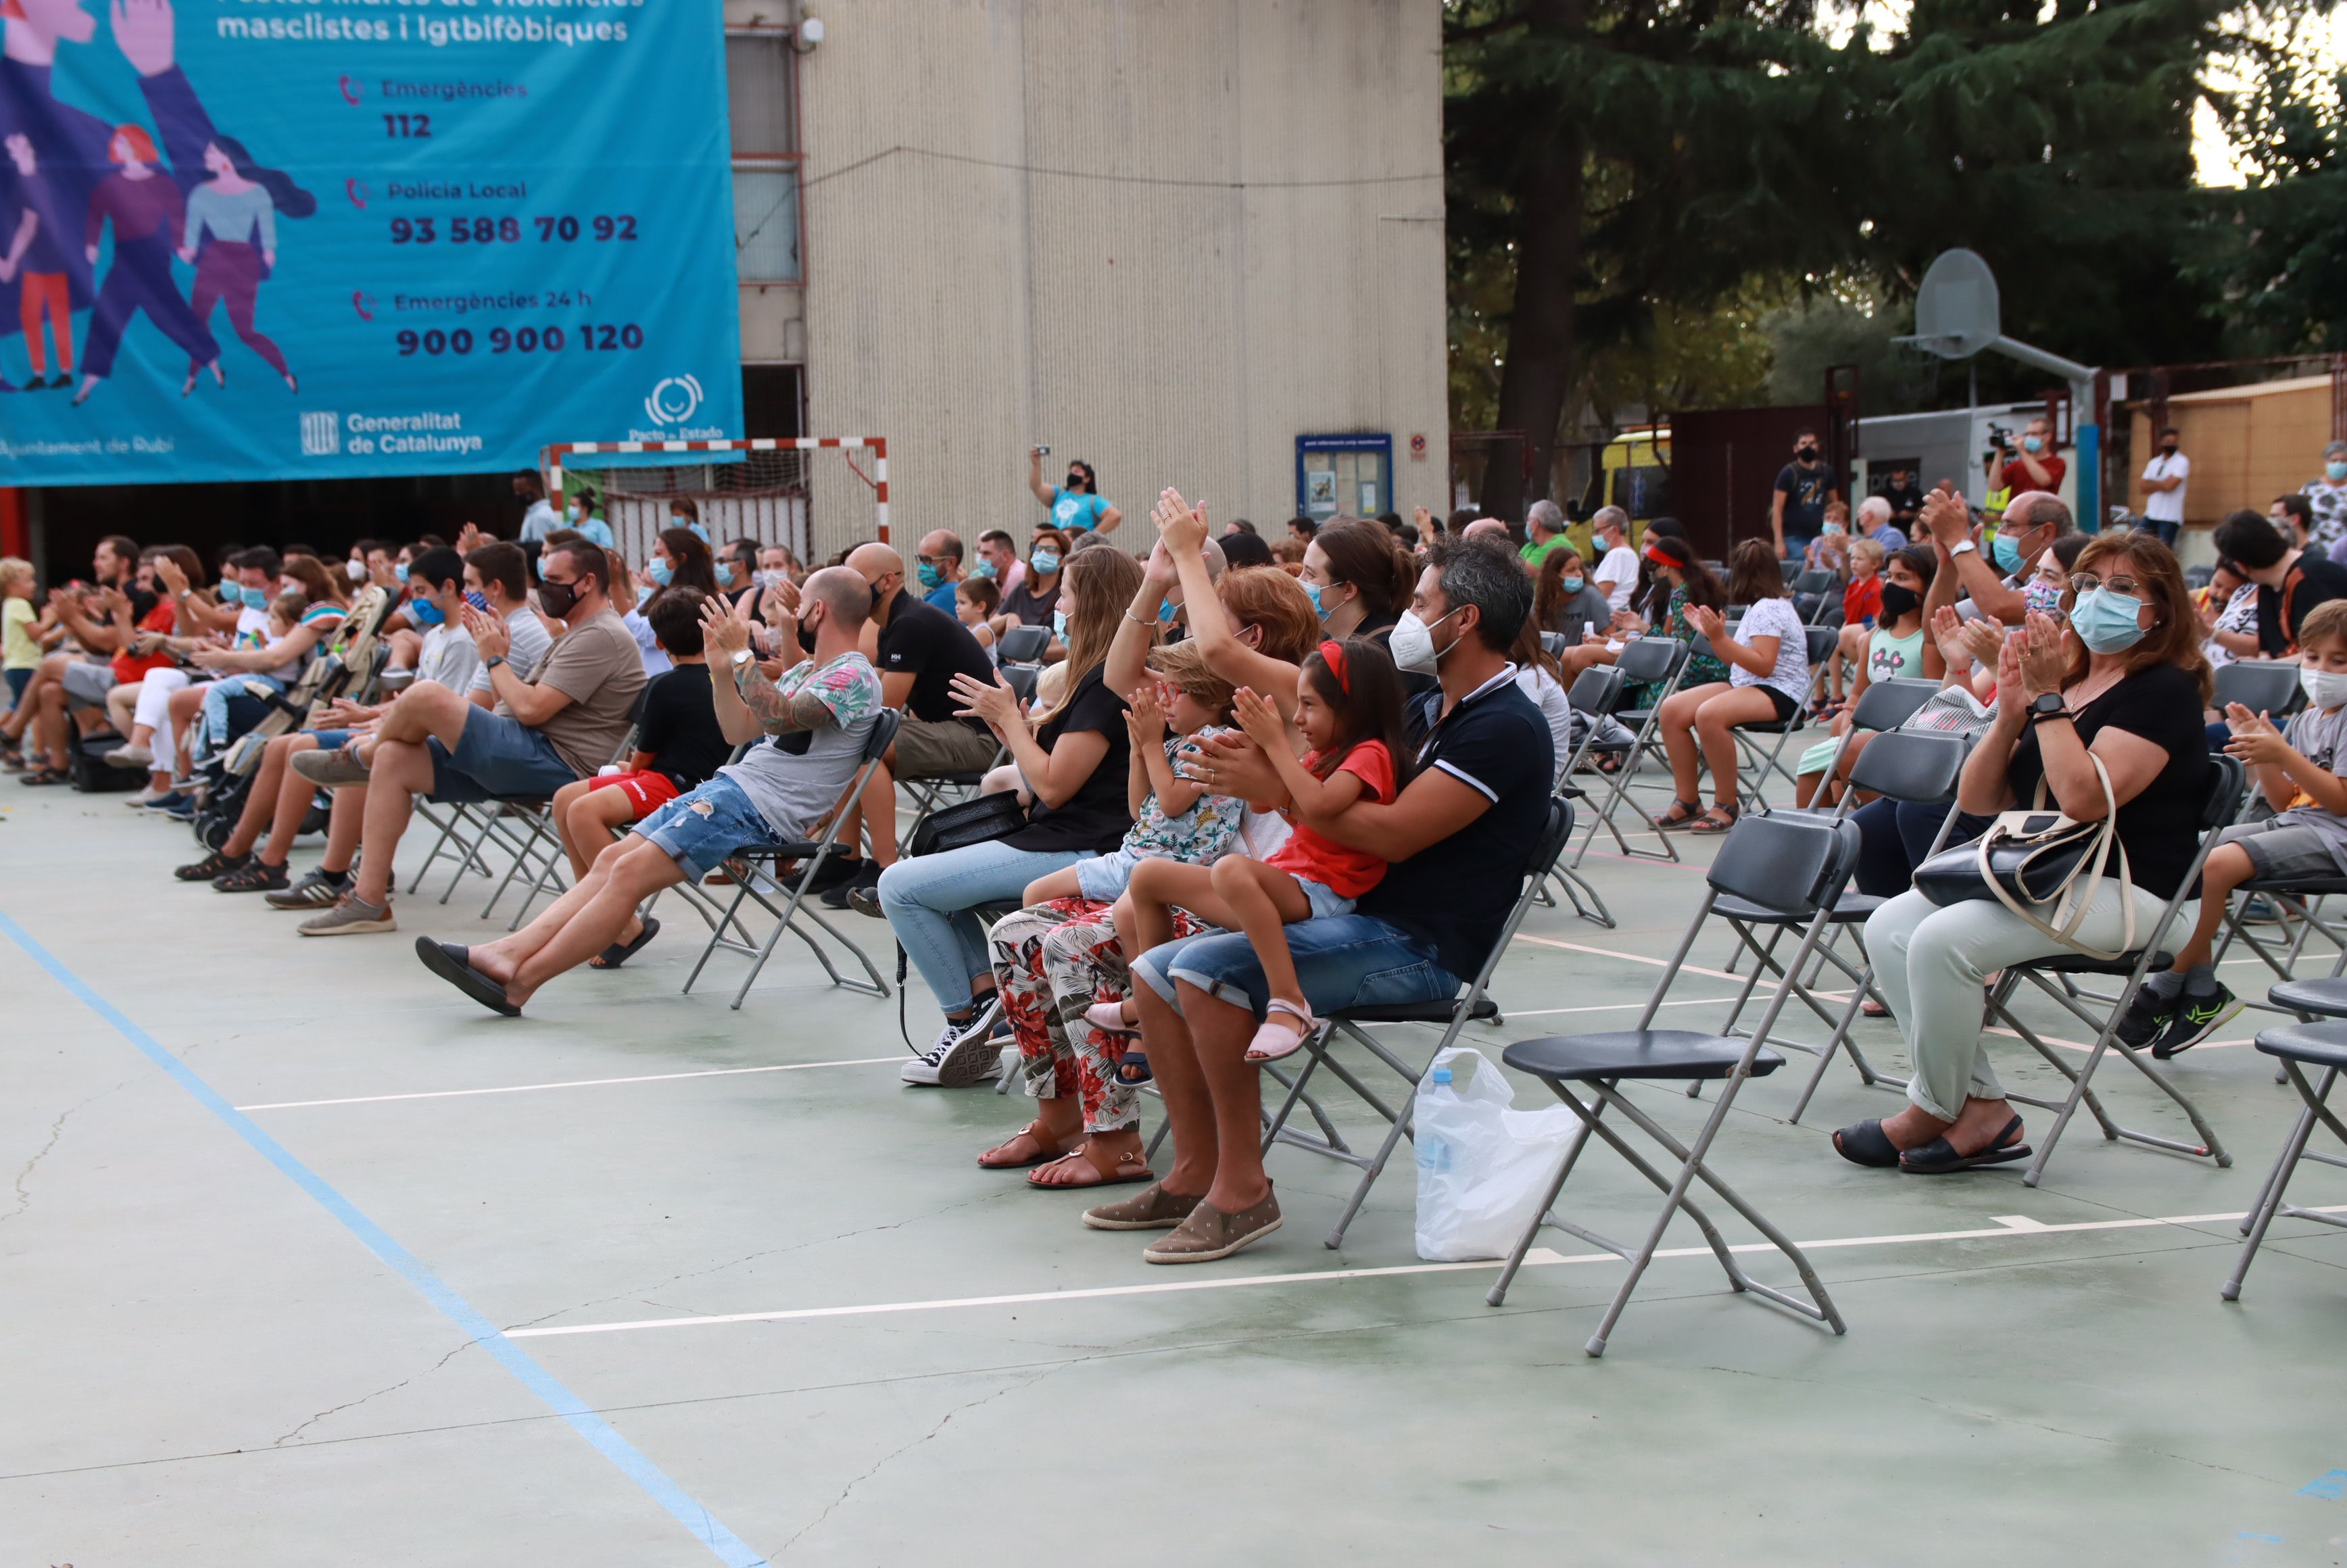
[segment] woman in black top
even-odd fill
[[[2104,819],[2115,800],[2116,848],[2074,941],[2106,951],[2144,944],[2191,866],[2211,767],[2200,715],[2213,683],[2178,560],[2153,535],[2128,534],[2099,537],[2079,555],[2065,605],[2070,628],[2034,611],[2000,653],[1995,717],[1976,743],[1961,777],[1958,809],[1978,817],[2036,804],[2042,783],[2045,805],[2084,823]],[[2024,1158],[2023,1129],[1988,1063],[1982,1031],[1985,978],[2009,965],[2070,950],[1998,902],[1968,901],[1939,907],[1912,888],[1884,904],[1867,922],[1866,946],[1915,1064],[1906,1112],[1836,1132],[1836,1148],[1853,1162],[1936,1173]]]
[[[1063,568],[1056,589],[1069,619],[1066,695],[1055,708],[1023,716],[1009,686],[957,674],[952,686],[963,716],[983,719],[1010,751],[1032,803],[1027,825],[1002,839],[897,862],[882,872],[877,887],[882,910],[945,1013],[945,1029],[928,1055],[907,1069],[911,1081],[955,1085],[973,1081],[994,1061],[999,1046],[989,1039],[959,1040],[995,989],[984,927],[971,910],[988,903],[1019,899],[1033,879],[1118,846],[1131,825],[1126,795],[1130,741],[1123,697],[1102,683],[1102,667],[1124,610],[1142,579],[1142,567],[1120,549],[1084,550]],[[924,1066],[936,1076],[911,1077]]]
[[[999,612],[993,621],[998,637],[1017,624],[1053,627],[1055,614],[1064,608],[1059,601],[1061,577],[1069,548],[1067,538],[1055,528],[1038,528],[1031,540],[1027,569],[1018,585],[1003,596]]]

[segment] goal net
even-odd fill
[[[887,442],[884,436],[652,442],[563,443],[543,448],[540,466],[551,497],[585,486],[600,497],[618,548],[631,561],[648,559],[654,537],[670,525],[671,501],[691,500],[712,542],[745,538],[786,546],[811,568],[864,541],[889,539]]]

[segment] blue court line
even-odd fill
[[[5,935],[66,989],[171,1077],[204,1107],[307,1194],[476,1343],[731,1568],[762,1568],[766,1559],[748,1546],[579,1398],[522,1350],[389,1235],[62,963],[2,910],[0,935]]]

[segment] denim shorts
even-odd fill
[[[314,741],[317,748],[322,751],[333,751],[342,749],[348,745],[354,733],[349,730],[323,730],[308,733]]]
[[[1357,1006],[1448,1000],[1458,995],[1465,983],[1440,965],[1432,945],[1374,917],[1349,914],[1288,925],[1285,932],[1305,997],[1317,1013]],[[1187,981],[1219,999],[1262,1015],[1269,995],[1259,961],[1245,936],[1214,930],[1153,948],[1133,962],[1132,972],[1170,1002],[1178,1002],[1174,981]]]
[[[653,844],[678,864],[690,881],[699,881],[731,855],[744,848],[775,846],[786,841],[774,832],[744,792],[733,781],[721,775],[663,804],[630,830]]]
[[[1127,889],[1135,868],[1143,857],[1122,848],[1110,853],[1078,862],[1074,867],[1080,889],[1085,898],[1102,903],[1114,903]]]
[[[1314,920],[1329,919],[1352,914],[1356,900],[1337,894],[1326,884],[1301,876],[1293,877],[1308,899],[1309,913],[1307,918]]]
[[[546,798],[579,777],[542,734],[507,716],[468,705],[464,730],[453,753],[435,736],[426,739],[434,771],[431,798],[438,801],[479,802],[497,798]]]

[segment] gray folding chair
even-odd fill
[[[831,809],[803,841],[739,851],[723,863],[735,887],[735,896],[720,918],[682,989],[688,994],[712,954],[720,948],[745,953],[752,960],[729,1006],[737,1011],[784,931],[794,934],[812,950],[834,986],[886,998],[889,986],[862,948],[826,918],[821,902],[811,897],[811,890],[834,846],[830,825],[858,798],[895,737],[901,717],[897,710],[883,708],[866,741],[857,770]],[[812,921],[855,957],[867,978],[864,981],[842,975],[821,942],[800,923],[802,917]],[[745,902],[754,903],[774,918],[764,940],[754,945],[728,934],[729,930],[747,930],[739,920]],[[783,879],[783,866],[796,861],[800,869],[786,884]]]
[[[2230,756],[2211,756],[2212,779],[2203,804],[2198,846],[2178,886],[2137,948],[2107,961],[2075,952],[2008,966],[1988,999],[1988,1014],[2016,1033],[2071,1083],[2065,1101],[2053,1101],[2009,1091],[2008,1100],[2058,1112],[2052,1129],[2037,1144],[2036,1155],[2023,1179],[2024,1185],[2036,1186],[2064,1131],[2082,1103],[2091,1112],[2107,1141],[2127,1141],[2189,1156],[2212,1158],[2220,1168],[2232,1162],[2198,1106],[2147,1059],[2147,1051],[2129,1047],[2115,1036],[2116,1022],[2151,967],[2170,968],[2174,956],[2160,948],[2220,830],[2231,821],[2242,786],[2242,765]],[[2195,1144],[2120,1126],[2105,1110],[2090,1083],[2104,1056],[2114,1049],[2183,1111],[2201,1141]],[[2024,979],[2096,1032],[2086,1063],[2075,1068],[2010,1009],[2010,998]],[[2124,981],[2116,998],[2086,997],[2067,984],[2080,975],[2113,976]],[[2107,1000],[2109,1012],[2100,1019],[2080,1005],[2081,999]]]
[[[2304,700],[2297,665],[2263,661],[2237,661],[2219,666],[2215,672],[2212,705],[2221,713],[2229,703],[2238,702],[2252,712],[2268,714],[2278,725],[2296,712]]]
[[[1837,743],[1832,759],[1826,766],[1821,791],[1830,784],[1842,759],[1856,742],[1856,737],[1896,731],[1940,691],[1940,683],[1922,679],[1892,679],[1870,682],[1860,695],[1850,713],[1850,723]]]
[[[1619,771],[1604,778],[1604,798],[1593,805],[1593,822],[1571,864],[1577,868],[1590,849],[1601,822],[1612,833],[1624,856],[1677,861],[1679,857],[1670,835],[1651,828],[1662,847],[1658,850],[1633,849],[1614,820],[1614,813],[1633,803],[1627,792],[1646,756],[1659,753],[1657,729],[1660,706],[1679,689],[1690,657],[1689,644],[1674,638],[1643,637],[1625,642],[1613,666],[1625,684],[1644,684],[1654,688],[1646,707],[1615,710],[1611,715],[1633,732],[1633,740],[1623,754]]]
[[[1812,600],[1809,609],[1801,618],[1805,622],[1815,623],[1836,583],[1835,574],[1826,570],[1801,570],[1791,582],[1797,610],[1804,598]]]
[[[1523,866],[1518,897],[1475,978],[1456,997],[1441,1001],[1376,1005],[1331,1010],[1304,1044],[1308,1060],[1292,1081],[1273,1075],[1288,1091],[1276,1112],[1266,1116],[1263,1147],[1284,1142],[1356,1167],[1363,1172],[1325,1245],[1337,1248],[1369,1190],[1404,1136],[1409,1134],[1416,1089],[1440,1052],[1450,1046],[1470,1019],[1498,1020],[1498,1009],[1485,994],[1492,974],[1540,890],[1548,870],[1557,863],[1573,828],[1573,808],[1569,801],[1552,796],[1548,819]],[[1316,1073],[1324,1070],[1342,1082],[1390,1125],[1375,1153],[1366,1156],[1350,1147],[1306,1091]],[[1338,1030],[1403,1081],[1413,1095],[1398,1106],[1389,1104],[1331,1050]],[[1416,1024],[1440,1029],[1442,1034],[1424,1068],[1414,1067],[1368,1032],[1368,1025]],[[1317,1138],[1286,1125],[1299,1104],[1305,1104],[1321,1129]]]
[[[2221,1296],[2227,1301],[2238,1300],[2245,1276],[2274,1218],[2279,1216],[2310,1221],[2347,1229],[2347,1217],[2286,1203],[2286,1189],[2299,1164],[2307,1161],[2347,1168],[2347,1158],[2306,1147],[2318,1122],[2343,1144],[2347,1144],[2347,1131],[2326,1102],[2342,1067],[2347,1067],[2347,1022],[2336,1021],[2347,1010],[2346,999],[2333,998],[2324,1009],[2332,1020],[2261,1030],[2255,1038],[2256,1050],[2278,1060],[2303,1106],[2258,1200],[2241,1225],[2247,1239]],[[2319,1085],[2310,1085],[2303,1071],[2310,1066],[2322,1069]]]
[[[1570,645],[1565,634],[1559,631],[1542,631],[1539,636],[1544,651],[1552,658],[1562,658]]]
[[[1745,1081],[1776,1071],[1784,1059],[1763,1044],[1792,991],[1789,981],[1779,984],[1758,1028],[1746,1038],[1652,1028],[1655,1015],[1717,902],[1727,896],[1804,926],[1801,944],[1786,974],[1798,974],[1818,945],[1857,860],[1860,835],[1854,824],[1789,815],[1740,819],[1727,836],[1706,876],[1706,893],[1636,1024],[1629,1030],[1525,1040],[1502,1052],[1507,1065],[1542,1080],[1581,1122],[1528,1226],[1486,1299],[1499,1307],[1543,1223],[1624,1258],[1630,1268],[1584,1351],[1599,1356],[1675,1215],[1683,1212],[1696,1224],[1737,1291],[1752,1294],[1843,1333],[1846,1326],[1801,1249],[1722,1179],[1706,1159]],[[1554,1204],[1592,1134],[1605,1143],[1666,1196],[1660,1212],[1636,1247],[1555,1214]],[[1698,1178],[1791,1261],[1809,1298],[1806,1301],[1747,1276],[1714,1223],[1688,1195]],[[1719,1081],[1725,1086],[1692,1143],[1684,1143],[1621,1092],[1625,1081]],[[1667,1173],[1638,1152],[1604,1115],[1612,1109],[1662,1149],[1676,1168]]]
[[[1021,625],[1010,629],[1003,634],[999,646],[999,664],[1005,666],[1039,666],[1052,637],[1051,629],[1043,626]]]

